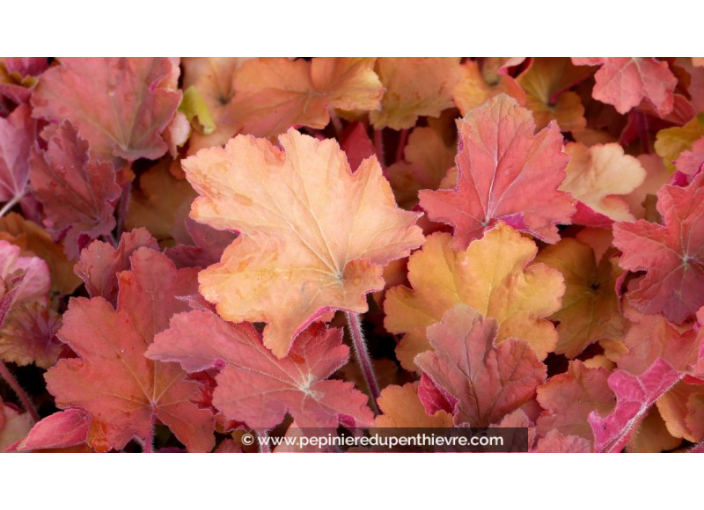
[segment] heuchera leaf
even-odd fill
[[[207,57],[187,57],[182,59],[184,99],[179,108],[184,109],[191,118],[191,123],[196,124],[196,128],[189,145],[189,151],[193,153],[201,148],[224,144],[241,129],[237,117],[237,109],[233,108],[233,100],[235,95],[234,82],[237,71],[248,58],[234,57],[211,58]],[[187,102],[196,90],[197,98],[206,106]],[[212,125],[207,119],[212,116]],[[198,124],[193,117],[198,117]]]
[[[60,245],[56,244],[42,227],[16,213],[10,213],[0,219],[0,238],[20,247],[23,256],[38,256],[46,262],[50,270],[52,291],[61,295],[72,294],[82,282],[74,272],[74,262],[68,259]]]
[[[587,346],[603,338],[620,338],[623,333],[624,321],[620,313],[619,302],[615,289],[617,281],[623,272],[619,267],[616,259],[606,255],[597,263],[593,249],[575,239],[565,238],[558,243],[547,247],[537,255],[536,261],[561,272],[564,277],[566,289],[562,301],[562,308],[550,318],[559,321],[557,329],[559,337],[555,352],[573,358],[580,354]]]
[[[572,435],[564,436],[557,430],[552,430],[544,437],[539,440],[536,448],[531,452],[538,453],[592,453],[592,447],[589,441],[581,437]]]
[[[45,215],[44,225],[58,237],[65,238],[64,245],[67,255],[72,259],[77,259],[80,251],[91,240],[110,233],[115,226],[115,220],[113,216],[114,206],[122,191],[117,184],[113,165],[108,162],[94,160],[90,157],[88,143],[82,139],[70,123],[63,123],[48,141],[47,151],[41,152],[35,148],[32,153],[30,179],[33,192],[36,198],[43,204]]]
[[[683,151],[675,163],[677,170],[691,176],[694,176],[704,170],[704,138],[702,138],[692,143],[691,150]]]
[[[662,215],[664,224],[660,225],[643,220],[632,223],[620,222],[614,225],[614,245],[623,252],[618,264],[630,271],[648,271],[635,290],[628,293],[629,301],[644,314],[663,313],[668,320],[680,324],[695,313],[704,303],[704,174],[700,174],[687,188],[665,185],[658,193],[657,211]]]
[[[512,77],[505,74],[495,73],[488,82],[484,72],[485,67],[480,70],[478,62],[469,60],[460,66],[460,81],[454,88],[452,94],[454,102],[462,115],[480,106],[493,97],[503,93],[515,98],[520,105],[524,106],[526,99],[525,91]]]
[[[610,374],[605,368],[588,368],[580,360],[570,361],[567,373],[552,376],[548,382],[537,389],[537,401],[545,409],[538,419],[537,424],[538,434],[547,438],[551,431],[557,431],[566,436],[570,435],[580,437],[588,440],[590,447],[594,439],[594,435],[587,419],[592,411],[603,417],[611,413],[615,406],[615,399],[614,394],[609,387],[607,381]]]
[[[4,321],[7,313],[14,303],[38,301],[45,302],[50,286],[50,279],[48,266],[43,260],[37,257],[20,257],[20,248],[4,240],[0,240],[0,325]]]
[[[32,427],[32,419],[29,413],[21,413],[14,408],[6,405],[0,400],[0,453],[5,451],[27,434]]]
[[[171,315],[187,310],[187,305],[177,297],[195,292],[195,271],[190,269],[177,270],[164,254],[142,247],[131,256],[132,270],[120,272],[117,309],[102,297],[72,299],[63,318],[63,325],[57,336],[75,351],[79,358],[61,360],[45,374],[48,391],[55,396],[58,408],[81,407],[91,414],[92,420],[88,443],[97,450],[122,449],[134,436],[145,440],[156,418],[168,426],[190,451],[208,452],[214,446],[212,413],[189,402],[198,394],[198,383],[186,381],[186,374],[176,364],[167,364],[145,358],[144,353],[156,334],[167,328]]]
[[[103,160],[110,161],[115,157],[131,161],[141,158],[157,159],[166,153],[167,145],[161,135],[173,118],[181,99],[181,92],[175,89],[179,72],[177,60],[166,58],[121,58],[63,58],[59,65],[45,72],[32,96],[33,115],[54,122],[69,120],[78,130],[81,137],[89,142],[92,155]]]
[[[18,304],[6,317],[5,323],[0,330],[0,360],[9,361],[21,366],[33,363],[38,366],[47,369],[53,365],[61,349],[61,344],[55,337],[61,323],[60,315],[51,309],[38,302]]]
[[[0,57],[0,98],[5,97],[18,104],[25,103],[29,98],[33,88],[37,82],[37,76],[44,72],[48,66],[48,59],[45,57]]]
[[[338,145],[334,140],[319,141],[291,130],[279,138],[283,151],[264,140],[246,136],[237,136],[224,148],[205,149],[183,162],[188,179],[201,196],[193,204],[191,217],[219,229],[236,230],[242,234],[225,250],[221,262],[199,273],[200,291],[211,302],[216,303],[219,315],[230,321],[261,321],[269,323],[264,331],[264,343],[279,357],[285,356],[298,333],[319,316],[333,309],[367,312],[366,293],[383,289],[382,266],[393,260],[406,256],[424,241],[420,228],[414,225],[418,214],[403,211],[396,206],[391,190],[375,158],[365,160],[354,175]]]
[[[199,223],[190,218],[186,218],[185,223],[185,228],[194,245],[186,245],[180,244],[165,251],[168,257],[179,267],[207,267],[218,262],[224,251],[234,240],[236,236],[233,232],[217,230],[207,225]]]
[[[85,444],[86,442],[91,420],[90,414],[78,407],[55,413],[43,419],[34,425],[26,437],[14,445],[10,447],[10,451],[26,451],[65,448]]]
[[[678,81],[669,69],[668,64],[649,57],[644,58],[608,57],[572,57],[572,61],[575,65],[602,66],[595,76],[596,84],[593,90],[593,97],[605,103],[614,105],[619,113],[624,114],[641,103],[642,99],[648,99],[655,107],[661,116],[665,116],[673,110],[674,104],[674,90]]]
[[[390,385],[383,389],[377,401],[379,408],[383,414],[376,418],[377,427],[398,428],[412,428],[417,427],[424,428],[445,427],[450,429],[453,425],[452,415],[443,410],[438,410],[432,415],[427,414],[418,395],[419,383],[408,383],[402,386]]]
[[[185,214],[195,197],[196,193],[186,180],[175,178],[169,170],[171,163],[168,158],[161,161],[139,177],[139,189],[132,192],[128,210],[125,219],[125,228],[129,230],[144,227],[158,240],[170,239],[176,222],[183,217],[178,214]]]
[[[438,385],[458,399],[454,420],[457,425],[467,423],[475,427],[485,427],[498,422],[505,416],[533,398],[537,387],[546,380],[546,367],[539,360],[527,342],[511,338],[495,345],[498,327],[496,320],[483,318],[480,313],[463,303],[453,308],[444,315],[441,322],[428,327],[428,338],[434,350],[417,355],[414,362]]]
[[[100,241],[95,241],[82,251],[80,258],[75,267],[76,274],[84,281],[86,289],[91,297],[102,297],[113,305],[117,304],[118,288],[118,272],[130,270],[130,256],[140,248],[145,247],[154,250],[158,250],[158,244],[146,229],[137,229],[130,232],[124,232],[117,248],[108,243]]]
[[[630,307],[626,307],[623,315],[632,323],[622,342],[627,351],[620,356],[617,363],[619,368],[635,375],[639,375],[646,371],[659,357],[665,361],[674,368],[682,372],[691,371],[698,361],[701,336],[688,327],[678,328],[672,324],[660,314],[648,315],[641,314]]]
[[[665,393],[684,377],[684,373],[678,371],[661,359],[657,359],[642,376],[633,376],[622,370],[615,370],[608,379],[609,386],[616,395],[617,401],[616,407],[613,412],[606,417],[602,417],[595,411],[589,415],[588,420],[593,429],[595,440],[595,451],[600,452],[620,452],[627,442],[634,428],[643,418],[653,404]]]
[[[704,113],[701,113],[682,126],[677,126],[661,130],[657,132],[656,139],[654,146],[656,153],[661,156],[670,171],[675,171],[675,162],[684,151],[691,150],[693,143],[704,135]]]
[[[171,321],[171,327],[156,337],[155,342],[146,352],[149,358],[165,361],[177,361],[187,372],[197,372],[212,367],[224,367],[216,378],[217,384],[212,403],[230,419],[240,421],[257,430],[269,430],[280,423],[288,411],[300,428],[336,427],[342,418],[349,417],[359,426],[371,426],[374,422],[372,413],[366,404],[367,396],[354,389],[352,383],[326,379],[347,362],[350,349],[342,344],[342,330],[328,329],[322,324],[313,324],[302,333],[286,358],[278,359],[262,344],[261,336],[250,323],[233,324],[226,322],[210,312],[193,311],[175,316]]]
[[[0,117],[0,202],[17,202],[25,195],[28,182],[29,170],[29,160],[30,150],[36,138],[36,122],[31,116],[31,109],[26,105],[20,105],[6,118]]]
[[[517,82],[526,91],[526,107],[532,111],[539,130],[548,125],[551,120],[556,120],[562,131],[580,131],[586,127],[585,110],[577,93],[567,90],[589,76],[593,71],[588,67],[581,67],[573,65],[569,58],[562,57],[556,58],[547,58],[537,57],[532,59],[528,68],[518,77]]]
[[[555,123],[534,135],[535,125],[530,111],[520,107],[514,99],[502,94],[492,99],[484,105],[470,112],[458,122],[459,144],[456,162],[459,174],[456,188],[452,190],[419,191],[420,204],[431,220],[449,224],[454,227],[453,249],[465,249],[472,240],[480,238],[485,230],[493,227],[499,219],[519,230],[530,233],[549,243],[557,242],[559,238],[555,224],[569,223],[574,207],[568,194],[557,189],[564,179],[569,158],[562,150],[562,137]]]
[[[384,308],[386,313],[385,328],[393,334],[406,334],[397,348],[397,355],[403,366],[410,370],[416,369],[412,361],[415,355],[430,348],[425,334],[427,327],[440,321],[444,313],[457,304],[466,303],[485,316],[496,320],[499,324],[498,343],[509,337],[520,337],[531,345],[542,360],[554,349],[558,338],[553,324],[545,319],[559,310],[565,287],[561,273],[542,264],[531,264],[537,252],[534,242],[523,237],[509,226],[500,223],[494,229],[487,232],[483,239],[474,241],[466,251],[456,252],[450,248],[451,236],[445,233],[437,233],[429,236],[422,250],[416,252],[409,258],[409,280],[414,290],[401,286],[394,287],[387,292]]]
[[[419,127],[414,129],[408,138],[408,142],[404,151],[404,159],[388,167],[387,173],[398,203],[403,207],[409,209],[416,205],[418,201],[418,191],[422,189],[438,189],[442,180],[454,163],[455,149],[454,145],[448,145],[439,131],[429,127]]]
[[[628,202],[619,195],[627,195],[639,187],[645,180],[646,172],[638,160],[630,155],[626,155],[621,145],[613,143],[588,147],[578,143],[570,143],[564,149],[572,157],[566,169],[567,176],[560,189],[571,193],[580,203],[572,221],[579,224],[595,226],[608,226],[609,220],[620,221],[634,221],[635,217],[630,211]],[[602,218],[595,218],[593,213],[608,218],[605,223]]]
[[[460,59],[455,57],[400,57],[377,58],[375,69],[385,90],[381,103],[381,109],[370,112],[370,120],[376,130],[387,127],[397,130],[411,128],[420,116],[438,117],[444,109],[453,107],[452,92],[460,79],[459,67]]]
[[[244,133],[265,137],[277,136],[293,126],[303,125],[315,128],[324,128],[330,120],[329,108],[347,111],[356,110],[368,111],[378,108],[384,89],[373,69],[376,58],[315,58],[312,62],[301,60],[292,61],[285,58],[262,58],[245,63],[238,71],[235,80],[235,98],[231,109],[236,112]]]
[[[656,404],[670,434],[677,438],[683,438],[693,443],[701,442],[704,438],[704,395],[704,386],[699,380],[697,384],[689,384],[685,381],[681,381],[659,399]]]

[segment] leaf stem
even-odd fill
[[[377,403],[380,393],[370,356],[368,351],[365,339],[362,332],[360,319],[358,314],[351,312],[346,312],[349,330],[352,338],[355,351],[362,373],[373,401],[373,409],[377,415],[379,412]]]
[[[2,217],[14,207],[24,196],[24,194],[20,194],[15,196],[3,206],[0,210],[0,217]]]
[[[0,361],[0,379],[3,379],[16,394],[23,406],[30,416],[34,423],[38,422],[40,419],[36,408],[27,394],[6,366],[4,362]]]
[[[149,430],[145,439],[143,453],[154,453],[154,433],[156,418],[153,408],[150,417],[150,421]]]

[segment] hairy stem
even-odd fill
[[[17,395],[21,403],[32,419],[34,423],[38,422],[40,418],[34,405],[27,394],[17,381],[4,362],[0,361],[0,379],[3,379]]]
[[[380,392],[365,340],[362,332],[360,319],[358,314],[350,312],[346,312],[349,330],[352,338],[355,351],[362,373],[373,401],[373,408],[376,414],[379,414],[377,403]]]
[[[148,433],[144,443],[143,453],[154,453],[154,433],[156,418],[153,408],[150,417],[150,424]]]

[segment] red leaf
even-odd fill
[[[167,152],[167,145],[161,135],[173,118],[181,99],[181,92],[176,90],[176,82],[179,73],[177,61],[167,58],[63,58],[60,65],[44,72],[32,97],[34,115],[55,122],[67,119],[76,126],[81,136],[90,143],[91,153],[100,159],[109,161],[116,156],[131,161],[141,158],[157,159]]]
[[[634,107],[638,106],[644,97],[654,104],[660,116],[665,116],[673,110],[674,104],[674,90],[677,84],[677,80],[668,67],[667,63],[658,61],[654,58],[596,57],[588,57],[584,58],[572,57],[574,65],[604,65],[595,75],[596,84],[593,90],[593,97],[605,103],[614,105],[621,114],[625,114]]]
[[[196,292],[196,271],[189,269],[177,270],[164,254],[142,247],[131,256],[132,270],[120,273],[117,311],[103,298],[76,298],[71,301],[58,337],[74,350],[81,358],[60,360],[45,376],[49,392],[53,394],[59,407],[83,407],[93,418],[88,441],[97,450],[122,449],[132,437],[146,438],[155,417],[167,425],[190,451],[210,451],[214,445],[212,412],[198,409],[190,400],[198,394],[198,384],[186,380],[186,374],[177,365],[151,361],[144,357],[144,353],[156,334],[167,327],[171,315],[187,310],[187,306],[176,297]]]
[[[44,153],[34,149],[32,153],[30,178],[34,194],[43,205],[46,216],[44,223],[51,232],[65,237],[64,247],[69,258],[76,259],[88,240],[109,234],[115,226],[115,220],[113,216],[114,204],[120,196],[121,188],[117,185],[113,165],[108,162],[97,161],[90,158],[88,143],[82,139],[70,123],[63,123],[48,141],[48,148]]]
[[[31,108],[26,105],[22,105],[17,108],[6,118],[0,117],[0,202],[10,202],[16,203],[25,195],[29,174],[29,157],[31,148],[36,138],[36,123],[31,117]]]
[[[46,301],[50,286],[49,268],[43,260],[37,257],[20,257],[20,248],[4,240],[0,240],[0,327],[4,322],[14,303],[37,301]]]
[[[91,421],[90,415],[82,409],[75,408],[55,413],[37,423],[25,438],[8,449],[10,451],[25,451],[62,448],[85,444]]]
[[[415,362],[436,385],[449,393],[458,400],[455,412],[455,424],[469,423],[472,427],[485,427],[498,422],[506,415],[535,397],[536,387],[545,381],[546,369],[526,341],[509,338],[495,346],[498,324],[494,319],[486,318],[467,305],[458,305],[444,314],[442,322],[428,327],[428,338],[435,351],[427,351],[415,357]]]
[[[588,420],[593,429],[595,440],[595,449],[599,452],[620,452],[627,442],[634,428],[646,414],[650,407],[667,391],[686,375],[674,369],[665,361],[658,358],[642,376],[634,376],[622,370],[615,371],[608,379],[609,387],[616,393],[617,401],[615,410],[604,419],[595,411],[589,415]]]
[[[635,222],[619,222],[614,225],[614,243],[623,253],[619,261],[620,266],[630,271],[647,271],[647,275],[639,282],[636,289],[629,293],[629,299],[642,313],[649,314],[663,313],[668,320],[680,324],[695,313],[704,303],[704,175],[700,175],[686,188],[664,185],[658,193],[657,209],[664,219],[664,226],[643,220]]]
[[[578,436],[571,435],[564,436],[556,430],[551,430],[544,438],[540,439],[536,448],[532,451],[536,453],[591,453],[592,449],[590,441]]]
[[[217,384],[212,403],[230,419],[244,422],[253,429],[268,430],[281,423],[286,412],[290,413],[299,427],[306,428],[336,427],[345,417],[352,418],[359,426],[373,426],[373,416],[366,404],[367,396],[354,389],[352,383],[325,379],[348,361],[349,349],[342,344],[342,330],[328,329],[320,323],[313,324],[300,334],[287,357],[279,359],[263,345],[260,335],[250,323],[231,324],[208,312],[194,311],[173,317],[170,329],[158,335],[153,346],[148,349],[147,356],[153,359],[179,362],[187,372],[197,372],[213,366],[225,366],[216,378]]]
[[[102,297],[115,306],[118,292],[118,272],[130,269],[130,256],[137,250],[143,246],[158,251],[158,244],[145,228],[141,228],[123,234],[117,249],[108,243],[96,240],[81,252],[80,259],[75,267],[75,272],[85,283],[86,289],[91,297]]]
[[[472,240],[481,238],[484,231],[491,228],[500,220],[518,230],[530,233],[549,243],[557,242],[559,238],[555,224],[568,223],[575,209],[569,194],[557,189],[566,177],[565,170],[570,158],[562,151],[562,137],[556,123],[552,123],[534,136],[535,126],[531,112],[519,106],[515,99],[502,94],[467,114],[464,119],[458,121],[459,143],[456,161],[458,169],[458,181],[455,190],[420,191],[420,204],[427,212],[431,220],[450,224],[455,228],[453,249],[466,249]]]

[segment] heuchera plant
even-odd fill
[[[0,451],[124,451],[263,452],[243,436],[296,437],[305,428],[526,427],[532,452],[621,452],[704,451],[704,67],[701,59],[679,58],[510,58],[64,58],[0,58]]]

